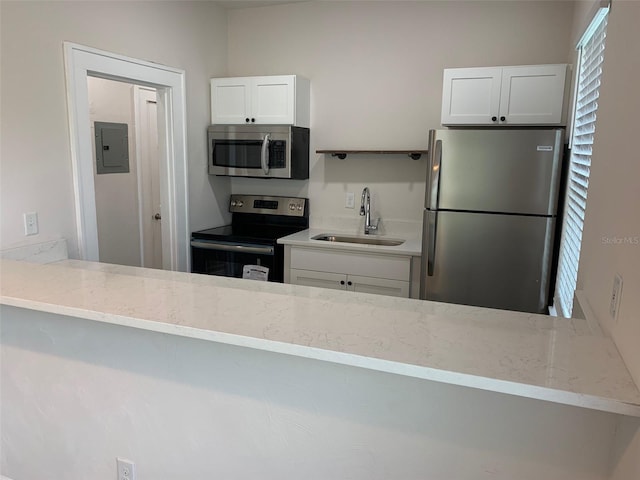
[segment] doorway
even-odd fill
[[[89,112],[92,133],[95,168],[94,173],[94,185],[98,235],[99,262],[162,269],[162,243],[160,181],[157,124],[157,94],[155,89],[123,82],[88,76]]]
[[[80,259],[99,262],[99,250],[93,161],[87,80],[88,76],[131,83],[155,89],[157,93],[157,118],[160,208],[162,239],[162,264],[164,269],[190,271],[187,189],[185,77],[184,71],[74,44],[64,42],[65,68],[75,194],[77,231]]]

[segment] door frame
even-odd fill
[[[63,42],[72,164],[79,254],[82,260],[99,261],[93,158],[90,127],[87,76],[91,76],[152,87],[158,91],[158,134],[162,212],[163,269],[190,271],[188,212],[188,176],[187,163],[185,71],[68,42]]]

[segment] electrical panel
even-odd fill
[[[126,123],[94,122],[95,130],[96,166],[97,174],[124,173],[129,173],[128,125]]]

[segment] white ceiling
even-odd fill
[[[225,8],[231,9],[246,8],[266,6],[282,4],[295,3],[306,1],[309,0],[212,0],[218,4]]]

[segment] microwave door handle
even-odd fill
[[[269,173],[269,142],[270,134],[265,134],[262,145],[261,156],[261,162],[263,171],[265,175]]]

